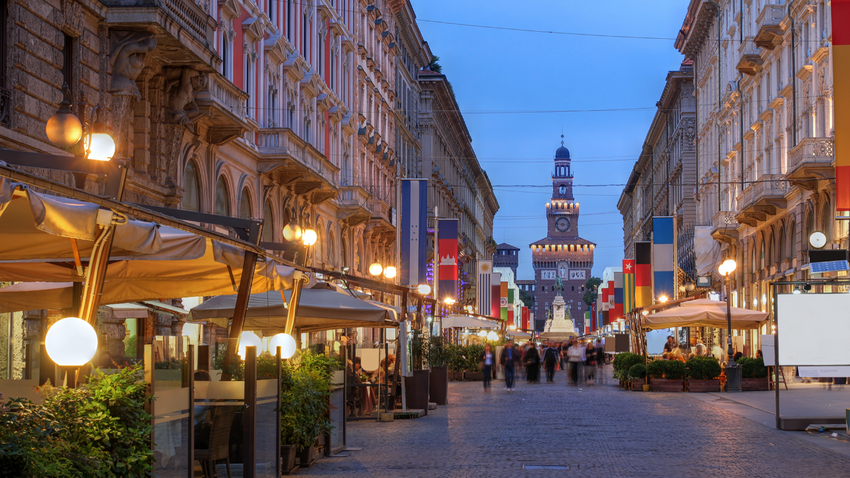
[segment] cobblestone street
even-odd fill
[[[802,439],[798,432],[779,432],[684,394],[640,393],[624,391],[612,384],[579,389],[565,386],[563,374],[558,374],[556,385],[520,383],[516,392],[508,394],[502,382],[495,382],[491,393],[483,393],[481,382],[449,383],[449,406],[439,407],[425,418],[382,423],[369,421],[348,423],[348,447],[363,447],[346,458],[325,458],[309,469],[299,470],[298,475],[321,476],[538,476],[657,477],[834,477],[850,475],[850,458]],[[535,469],[533,465],[560,465],[559,470]]]

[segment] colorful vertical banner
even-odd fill
[[[501,320],[506,321],[508,320],[508,282],[504,281],[501,282],[500,297],[500,316]]]
[[[831,5],[832,29],[832,47],[831,72],[833,76],[833,109],[835,138],[834,139],[834,152],[836,176],[836,209],[840,211],[850,211],[850,137],[844,134],[850,129],[850,76],[850,0],[832,0]]]
[[[493,318],[499,318],[501,315],[501,273],[491,273],[490,276],[491,291],[490,296],[491,303],[489,316]]]
[[[512,325],[516,325],[515,322],[515,293],[514,289],[509,287],[507,292],[508,294],[508,314],[507,318],[508,322],[508,326]]]
[[[591,306],[590,322],[591,326],[591,331],[593,331],[597,328],[598,314],[598,295],[597,298]]]
[[[652,250],[652,246],[650,242],[634,242],[635,256],[635,307],[640,308],[652,305],[652,268],[651,264]]]
[[[661,300],[661,297],[672,300],[675,296],[674,259],[675,255],[674,238],[674,217],[653,217],[653,235],[652,258],[653,280],[653,292],[655,300]]]
[[[530,330],[530,314],[529,309],[526,305],[522,307],[522,312],[521,329],[524,330]]]
[[[439,300],[442,301],[448,298],[458,300],[457,293],[458,269],[458,232],[459,228],[458,219],[438,219],[438,226],[439,266],[438,276],[439,282]]]
[[[492,295],[491,279],[493,268],[493,260],[479,260],[477,270],[478,271],[476,289],[478,302],[477,313],[483,315],[489,315],[491,308],[491,293]]]
[[[427,242],[427,179],[402,179],[401,186],[402,203],[401,208],[401,217],[400,284],[410,286],[416,286],[427,283],[426,272]]]
[[[623,310],[624,314],[630,313],[635,307],[635,260],[623,260]]]
[[[615,271],[614,274],[614,311],[612,320],[618,320],[623,318],[623,308],[624,304],[623,299],[624,295],[623,291],[624,273]]]

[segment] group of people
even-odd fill
[[[480,364],[484,377],[484,390],[489,391],[491,387],[491,381],[497,365],[503,368],[507,390],[511,392],[515,390],[515,385],[517,372],[524,373],[529,384],[539,383],[541,364],[546,374],[546,383],[554,383],[556,370],[568,370],[567,377],[571,386],[576,386],[582,383],[592,385],[601,375],[598,370],[607,362],[601,340],[588,341],[585,345],[574,338],[567,342],[555,342],[542,344],[539,350],[534,342],[529,342],[522,346],[515,346],[513,341],[509,340],[502,349],[498,358],[491,344],[486,344]]]

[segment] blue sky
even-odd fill
[[[600,276],[606,266],[620,266],[623,255],[622,218],[615,207],[646,135],[669,70],[677,70],[683,58],[673,47],[673,39],[680,29],[689,0],[620,0],[598,1],[552,0],[411,0],[423,35],[451,83],[471,134],[476,155],[492,181],[501,208],[495,219],[494,238],[499,243],[506,242],[521,248],[519,279],[533,279],[529,244],[546,236],[545,203],[551,196],[552,157],[560,144],[561,131],[572,157],[576,200],[581,204],[579,235],[597,244],[593,276]],[[431,23],[426,20],[549,31],[670,38],[658,40],[587,37],[498,30]],[[543,111],[619,109],[642,108],[634,111],[554,113],[539,113]],[[504,111],[534,111],[538,113],[513,114]],[[510,185],[537,185],[546,187],[501,187]]]

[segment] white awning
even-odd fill
[[[442,318],[442,328],[497,328],[501,326],[496,322],[465,315],[450,315]]]

